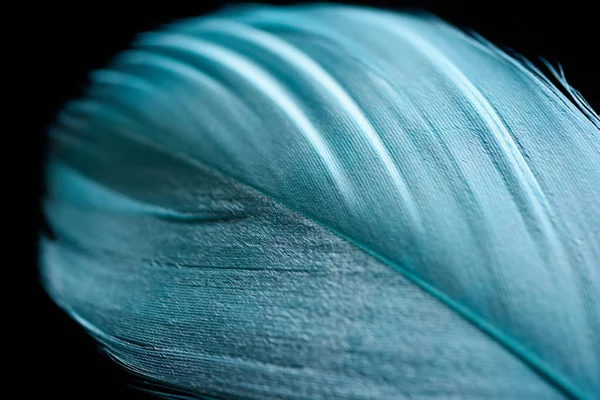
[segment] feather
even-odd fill
[[[87,95],[67,105],[52,129],[44,208],[55,237],[42,239],[42,279],[51,297],[94,336],[106,352],[124,368],[150,382],[158,392],[170,390],[189,397],[319,399],[539,399],[600,397],[600,162],[599,117],[566,82],[566,95],[529,63],[515,59],[481,39],[469,36],[433,16],[327,4],[284,8],[256,6],[233,9],[172,24],[159,31],[140,35],[132,49],[119,54],[107,68],[93,73]]]

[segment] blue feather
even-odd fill
[[[192,397],[322,399],[336,398],[501,399],[600,398],[600,119],[558,73],[569,98],[528,62],[516,60],[483,40],[469,36],[433,16],[336,5],[315,5],[284,8],[257,6],[231,10],[170,25],[161,31],[140,35],[132,49],[117,56],[108,68],[94,73],[87,95],[67,105],[52,130],[45,212],[56,236],[42,241],[42,279],[50,295],[97,339],[104,350],[126,369],[161,387],[169,387]]]

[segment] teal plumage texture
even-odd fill
[[[132,49],[119,54],[107,68],[93,73],[87,95],[67,105],[51,131],[45,212],[55,237],[41,240],[42,277],[49,294],[99,341],[103,349],[125,368],[147,380],[190,397],[318,399],[547,399],[600,397],[600,119],[576,92],[566,85],[567,97],[534,67],[431,16],[327,4],[284,8],[260,6],[238,8],[169,25],[159,32],[140,35]]]

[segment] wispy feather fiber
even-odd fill
[[[96,338],[113,359],[158,389],[195,397],[271,399],[600,399],[600,121],[575,91],[568,97],[533,67],[433,17],[346,6],[314,5],[290,8],[254,7],[235,9],[174,24],[159,32],[144,34],[105,69],[94,72],[87,95],[67,105],[51,132],[45,212],[55,237],[42,239],[42,277],[49,294]]]

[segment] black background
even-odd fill
[[[18,266],[6,265],[25,273],[15,285],[18,292],[18,311],[24,322],[11,323],[17,336],[20,363],[15,368],[18,382],[7,382],[4,387],[17,386],[24,398],[37,394],[59,399],[113,398],[142,399],[151,397],[131,387],[137,383],[118,369],[98,351],[92,340],[49,300],[38,282],[37,267],[37,238],[43,223],[39,207],[45,130],[63,103],[78,94],[86,82],[87,72],[103,66],[115,53],[127,47],[136,32],[149,30],[174,19],[203,14],[219,7],[219,2],[194,2],[177,8],[172,2],[148,3],[141,6],[122,2],[117,5],[81,2],[67,6],[35,6],[14,16],[19,29],[11,29],[4,39],[18,49],[11,65],[17,68],[17,92],[26,95],[24,102],[15,102],[15,114],[24,109],[27,115],[19,118],[18,129],[11,129],[10,136],[22,142],[4,151],[7,156],[14,150],[19,158],[18,186],[20,206],[24,208],[19,224],[25,249],[19,249]],[[581,92],[596,111],[599,107],[597,48],[599,22],[593,21],[595,12],[583,2],[571,1],[540,6],[526,2],[451,1],[403,1],[389,2],[375,1],[368,4],[394,8],[424,8],[461,27],[472,29],[499,46],[512,49],[532,60],[542,56],[554,64],[562,63],[569,83]]]

